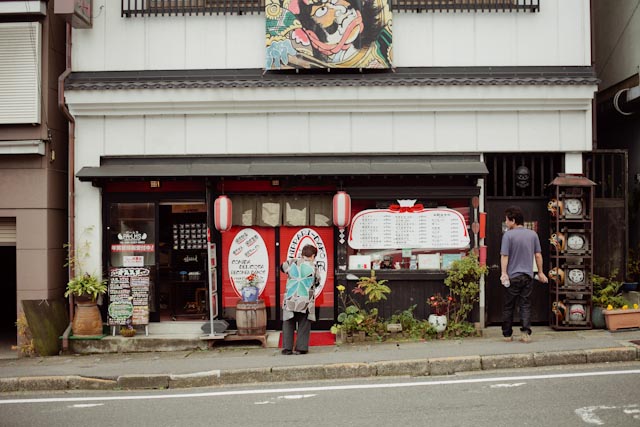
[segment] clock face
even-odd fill
[[[569,269],[568,276],[569,278],[572,283],[582,283],[584,280],[584,271],[580,269],[575,268],[570,270]]]
[[[569,249],[576,250],[584,249],[585,244],[586,242],[584,236],[579,234],[573,234],[568,237],[567,241],[567,245]]]
[[[578,215],[582,214],[583,208],[582,200],[574,198],[569,198],[571,199],[566,199],[564,202],[564,209],[565,207],[567,213],[573,215]]]

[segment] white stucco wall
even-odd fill
[[[394,13],[393,22],[394,67],[478,66],[512,66],[545,65],[550,66],[591,65],[589,0],[543,0],[539,13],[491,12],[464,12]],[[263,68],[265,60],[265,14],[233,15],[149,17],[121,18],[119,1],[94,0],[94,21],[92,30],[74,30],[73,45],[73,71],[196,69],[218,69]]]

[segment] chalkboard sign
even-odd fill
[[[149,299],[150,277],[150,269],[143,267],[138,268],[118,267],[114,267],[109,270],[109,294],[108,321],[108,325],[125,325],[130,318],[133,325],[147,325],[149,322]]]

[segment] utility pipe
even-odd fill
[[[60,109],[69,122],[68,135],[68,250],[71,257],[75,250],[75,163],[75,121],[73,116],[71,115],[65,102],[65,79],[70,75],[72,66],[71,60],[72,46],[72,27],[70,22],[66,22],[66,36],[65,71],[58,77],[58,105]],[[74,297],[70,294],[69,302],[69,331],[74,314]],[[75,264],[70,262],[68,268],[69,279],[75,276]],[[66,333],[62,343],[62,349],[64,353],[68,350],[68,337]]]

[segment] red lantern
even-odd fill
[[[333,202],[333,222],[335,226],[339,227],[340,230],[342,230],[350,224],[351,216],[351,201],[350,197],[346,192],[342,191],[338,191],[336,195],[334,195]]]
[[[226,232],[231,228],[232,222],[232,202],[228,197],[224,195],[220,195],[215,201],[214,206],[214,222],[215,228],[221,232]]]

